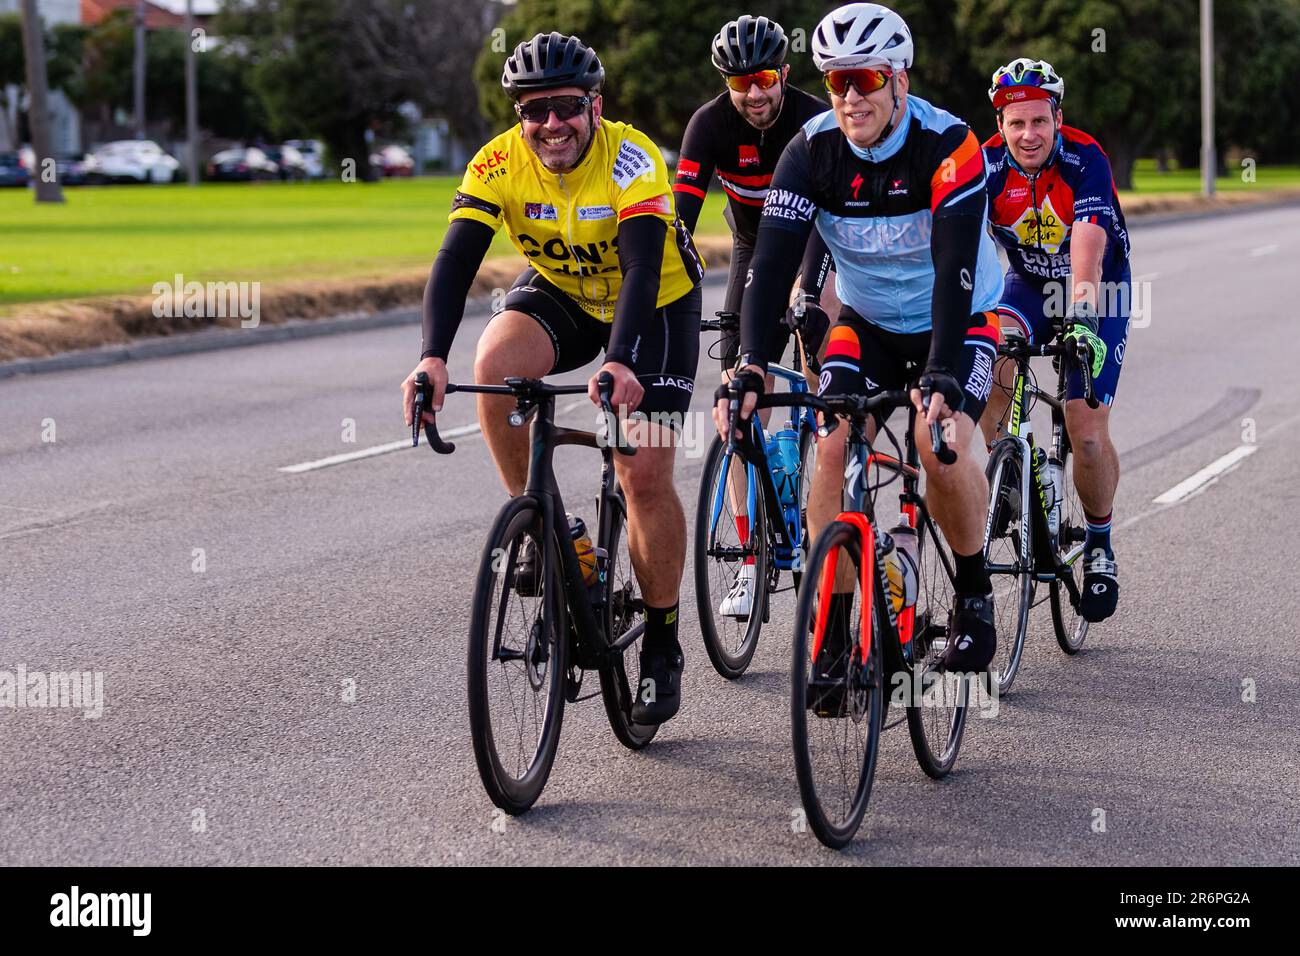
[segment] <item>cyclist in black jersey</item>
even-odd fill
[[[712,42],[712,62],[722,75],[728,89],[696,110],[684,133],[673,188],[679,217],[693,234],[714,172],[729,199],[724,214],[734,237],[724,310],[740,312],[766,191],[784,148],[807,120],[830,109],[824,100],[787,83],[789,67],[784,61],[789,41],[780,25],[768,18],[745,15],[724,25]],[[826,280],[834,266],[829,250],[816,232],[809,241],[799,280],[809,328],[815,338],[824,335],[827,314],[835,314],[839,304]],[[790,328],[782,326],[774,330],[769,354],[778,361],[789,339]],[[738,338],[728,335],[724,340],[723,359],[731,365],[738,356]]]
[[[829,110],[827,102],[788,83],[787,38],[781,25],[766,17],[745,15],[724,24],[712,42],[712,64],[722,75],[726,90],[699,108],[689,122],[683,138],[674,185],[677,213],[693,234],[714,172],[728,197],[724,216],[733,233],[733,244],[724,309],[739,314],[750,279],[749,270],[767,190],[783,150],[808,120]],[[830,324],[827,315],[837,313],[840,304],[828,280],[834,264],[820,233],[811,233],[797,283],[802,309],[801,338],[814,361]],[[740,567],[735,582],[718,607],[721,616],[744,618],[749,614],[754,586],[754,564]],[[743,475],[733,472],[733,504],[740,541],[747,540],[749,525]],[[779,361],[793,332],[793,306],[785,321],[772,327],[768,355]],[[739,355],[739,334],[724,331],[721,355],[724,367],[732,367]],[[771,390],[774,378],[767,376],[766,387]],[[809,363],[815,377],[816,362]]]

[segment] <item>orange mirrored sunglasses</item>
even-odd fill
[[[724,79],[727,86],[733,91],[745,93],[756,83],[760,88],[765,90],[770,88],[781,80],[781,70],[770,69],[739,76],[725,76]]]
[[[850,84],[863,96],[882,89],[889,81],[892,76],[892,71],[866,68],[832,70],[823,74],[823,82],[826,89],[837,96],[845,96]]]

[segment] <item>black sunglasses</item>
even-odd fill
[[[526,103],[515,103],[515,111],[523,120],[534,123],[545,123],[552,110],[561,121],[568,120],[577,116],[590,106],[592,101],[590,96],[563,95],[534,99]]]

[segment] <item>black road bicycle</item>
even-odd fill
[[[517,404],[508,421],[519,428],[532,418],[530,467],[524,493],[511,499],[498,514],[482,553],[473,597],[468,652],[468,695],[471,736],[480,777],[492,802],[512,815],[527,811],[541,795],[556,756],[565,704],[600,695],[616,738],[629,749],[643,749],[656,734],[657,725],[636,724],[629,715],[637,692],[628,675],[636,670],[640,641],[644,633],[644,607],[629,556],[625,533],[626,503],[613,466],[613,452],[634,455],[610,406],[612,379],[606,374],[597,382],[609,437],[554,424],[556,395],[586,394],[587,385],[552,386],[530,378],[507,378],[505,386],[447,385],[447,392],[513,395]],[[553,451],[564,444],[598,449],[603,457],[595,536],[596,584],[589,586],[565,518],[566,511],[553,470]],[[422,373],[417,379],[412,441],[417,442],[422,410],[428,406],[428,379]],[[424,422],[425,435],[433,451],[450,455],[455,446],[441,441],[435,425]],[[584,676],[591,670],[598,675],[599,690],[583,695]]]
[[[994,588],[994,604],[999,638],[997,655],[991,667],[998,677],[998,694],[1006,694],[1020,669],[1030,613],[1038,584],[1049,583],[1052,619],[1057,640],[1064,653],[1074,655],[1083,647],[1089,623],[1079,614],[1086,521],[1070,469],[1071,446],[1063,415],[1068,377],[1071,368],[1080,373],[1085,401],[1096,408],[1088,349],[1080,343],[1075,349],[1062,343],[1033,346],[1022,336],[1004,329],[1004,341],[998,353],[1016,364],[1010,406],[986,466],[991,498],[985,534],[985,560]],[[1046,451],[1035,444],[1030,415],[1035,400],[1044,401],[1051,409],[1051,443]],[[1031,357],[1052,356],[1058,377],[1055,395],[1038,388],[1029,366]]]

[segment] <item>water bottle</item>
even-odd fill
[[[1063,466],[1061,462],[1053,458],[1049,459],[1047,471],[1051,481],[1052,499],[1052,505],[1048,512],[1048,522],[1050,534],[1054,537],[1059,533],[1061,515],[1063,508],[1064,485]]]
[[[579,565],[582,573],[584,582],[589,588],[598,582],[597,555],[591,539],[588,534],[585,524],[581,518],[571,514],[566,514],[570,535],[577,553]]]
[[[775,442],[780,463],[779,470],[775,473],[779,476],[778,490],[783,504],[789,505],[794,503],[795,491],[798,481],[800,462],[798,434],[790,428],[783,428],[775,434]]]
[[[916,603],[919,591],[919,544],[916,530],[911,526],[906,513],[900,513],[897,525],[889,530],[888,535],[892,545],[885,555],[887,577],[889,581],[891,598],[896,613],[907,607],[913,607]]]
[[[1053,538],[1057,535],[1059,527],[1058,487],[1055,481],[1056,476],[1044,450],[1036,447],[1034,454],[1034,467],[1041,489],[1041,504],[1048,523],[1049,533]]]

